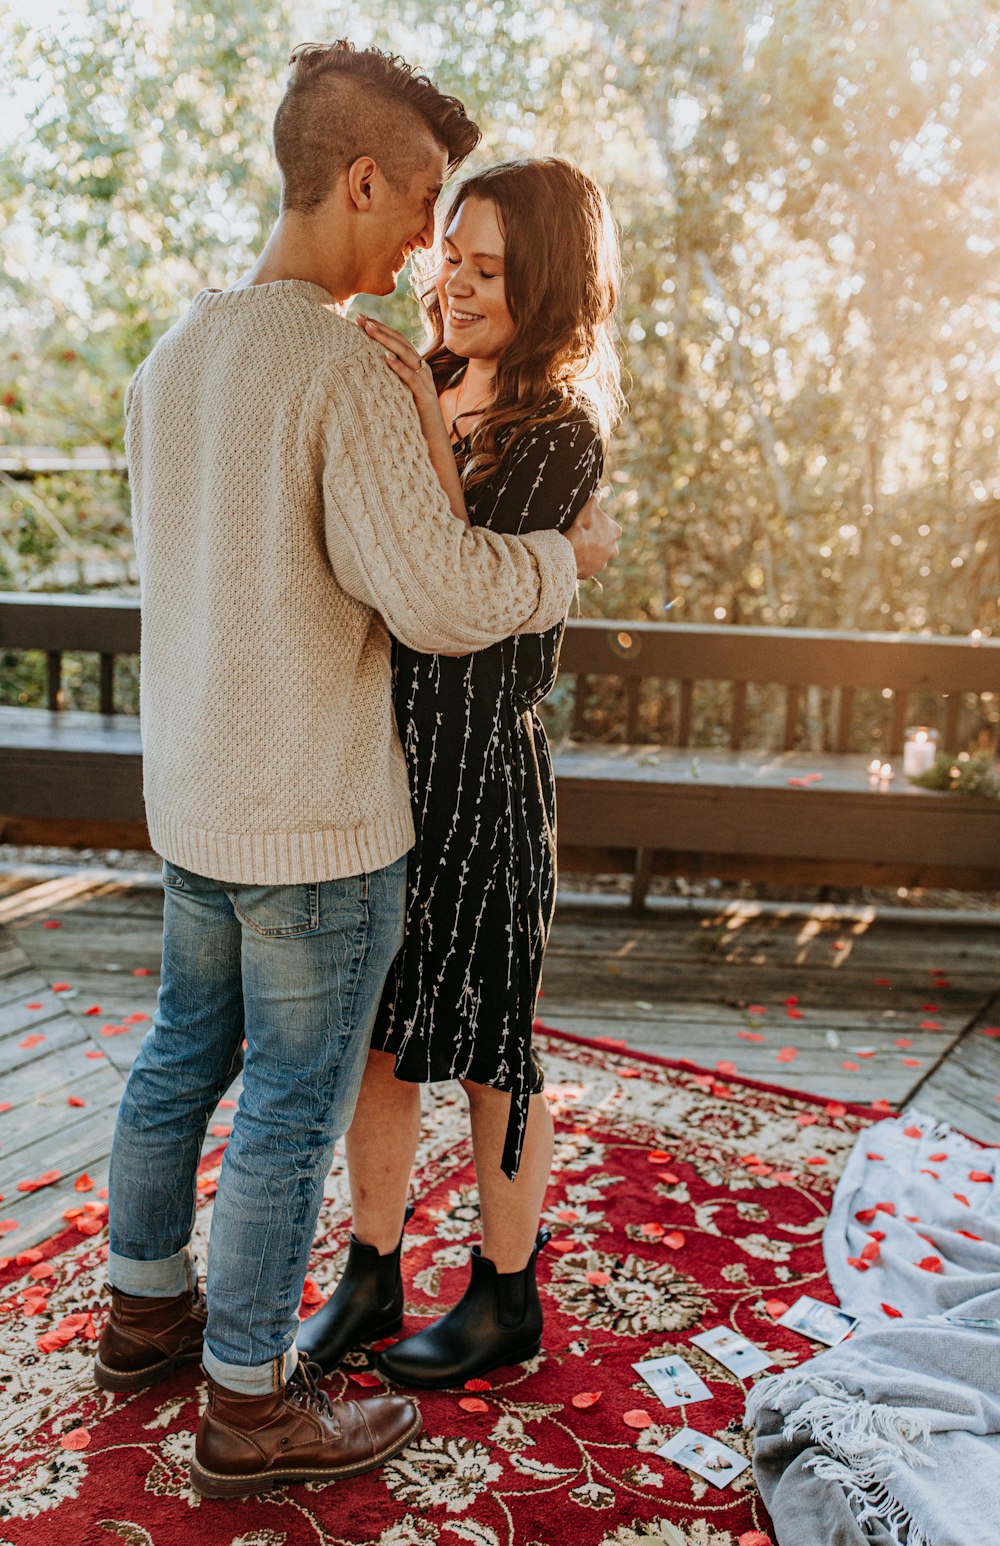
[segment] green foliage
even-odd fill
[[[972,755],[961,753],[956,759],[944,754],[939,754],[933,767],[925,772],[911,777],[910,782],[928,789],[950,791],[960,795],[986,797],[1000,800],[1000,766],[989,752],[984,751]]]

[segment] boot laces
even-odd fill
[[[332,1399],[327,1393],[319,1388],[318,1381],[324,1372],[317,1363],[300,1358],[286,1388],[288,1396],[298,1405],[306,1409],[315,1411],[326,1417],[333,1417]]]

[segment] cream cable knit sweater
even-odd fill
[[[305,281],[282,282],[197,295],[187,315],[161,339],[133,378],[126,400],[126,438],[142,599],[141,705],[146,806],[152,843],[165,858],[200,874],[236,883],[279,885],[334,879],[382,867],[405,853],[413,841],[407,778],[390,706],[390,631],[416,650],[466,652],[518,631],[543,632],[566,614],[576,585],[573,549],[554,531],[517,539],[467,529],[453,517],[428,459],[411,396],[387,368],[377,347],[341,316],[325,291]]]

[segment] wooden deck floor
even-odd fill
[[[911,1102],[987,1142],[1000,1142],[1000,1037],[983,1034],[1000,1023],[1000,919],[968,915],[738,903],[654,904],[645,918],[632,918],[618,901],[565,898],[558,911],[547,960],[541,1014],[547,1025],[584,1035],[614,1037],[635,1048],[842,1100],[886,1099],[897,1109]],[[81,1203],[74,1180],[87,1171],[97,1191],[105,1186],[114,1114],[125,1076],[155,1007],[163,903],[156,878],[109,872],[23,870],[0,872],[0,1217],[16,1224],[0,1240],[3,1252],[25,1248],[59,1229],[64,1209]],[[23,1193],[18,1184],[58,1169],[60,1180]],[[223,1109],[210,1126],[228,1127],[232,1115]]]

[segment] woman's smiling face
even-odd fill
[[[436,284],[443,322],[443,340],[446,348],[456,355],[476,360],[495,361],[516,335],[516,325],[508,309],[504,276],[504,238],[495,204],[489,200],[470,196],[459,206],[444,235],[442,260]]]

